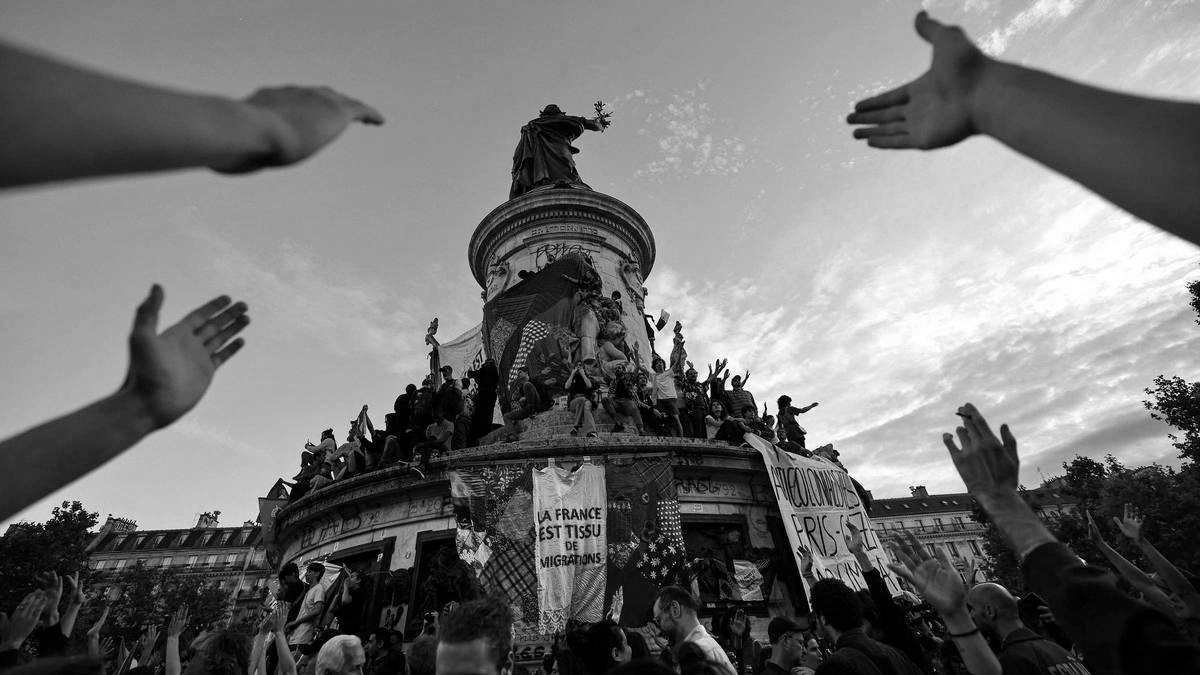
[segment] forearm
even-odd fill
[[[82,605],[75,602],[70,602],[64,610],[60,619],[60,628],[61,632],[65,637],[70,638],[73,628]]]
[[[1167,672],[1200,672],[1200,648],[1182,635],[1168,616],[1118,590],[1111,574],[1083,562],[1062,544],[1050,543],[1039,547],[1023,560],[1022,569],[1028,588],[1043,597],[1058,622],[1080,649],[1092,672],[1162,673]],[[1163,664],[1175,665],[1175,670],[1161,670]]]
[[[1143,538],[1138,541],[1139,547],[1159,575],[1166,583],[1173,593],[1186,602],[1190,595],[1194,603],[1197,591],[1181,572],[1147,540]]]
[[[270,118],[246,104],[228,98],[183,93],[128,81],[0,44],[0,80],[6,83],[0,94],[0,147],[19,161],[5,163],[0,186],[10,186],[97,175],[155,171],[196,166],[235,167],[254,157],[271,154]]]
[[[994,652],[992,651],[982,633],[978,631],[964,606],[953,612],[940,614],[949,634],[964,636],[950,638],[961,656],[968,671],[973,675],[1001,675],[1002,668]]]
[[[1057,541],[1024,500],[1014,492],[996,496],[988,495],[974,495],[998,529],[1002,532],[1019,559],[1023,559],[1031,552],[1040,545]]]
[[[283,675],[296,675],[296,665],[286,640],[286,637],[282,631],[276,631],[275,636],[275,641],[276,651],[278,659],[277,672]]]
[[[179,635],[167,635],[167,675],[180,675],[179,652]]]
[[[881,627],[890,644],[905,653],[915,663],[923,668],[927,666],[927,657],[916,636],[907,623],[904,611],[894,602],[880,571],[874,568],[868,556],[864,555],[860,558],[856,555],[863,570],[863,575],[876,608]]]
[[[255,635],[250,658],[251,670],[250,675],[254,675],[256,671],[261,675],[268,675],[266,671],[264,658],[265,654],[265,641],[266,635],[260,632]]]
[[[22,480],[13,482],[0,495],[0,517],[7,517],[57,489],[64,486],[117,456],[149,434],[155,426],[146,409],[132,394],[118,392],[74,412],[38,426],[0,443],[0,475],[21,476]]]
[[[1138,590],[1144,590],[1155,586],[1153,581],[1139,568],[1124,557],[1100,538],[1096,543],[1098,549],[1119,574]]]
[[[1191,241],[1200,241],[1200,143],[1200,105],[1132,96],[1092,87],[1034,70],[1001,62],[988,62],[971,103],[973,121],[980,132],[991,136],[1017,151],[1077,181],[1136,216]]]

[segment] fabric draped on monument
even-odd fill
[[[482,325],[478,325],[448,342],[440,343],[437,347],[439,362],[441,366],[451,366],[455,377],[460,378],[466,377],[466,372],[480,368],[483,362],[483,348]]]
[[[519,368],[528,367],[531,380],[551,397],[566,393],[563,386],[570,371],[573,351],[579,339],[573,329],[577,283],[571,279],[578,279],[587,263],[581,256],[569,255],[549,264],[486,303],[484,307],[483,340],[489,356],[495,360],[502,378],[498,393],[503,411],[511,410],[510,395]]]
[[[902,591],[887,566],[889,562],[854,482],[846,471],[833,463],[819,457],[806,458],[783,451],[756,435],[747,433],[744,437],[762,456],[798,567],[803,569],[802,558],[811,558],[815,578],[838,578],[854,590],[865,590],[867,586],[857,561],[846,545],[850,524],[862,532],[868,553],[894,596]],[[805,593],[809,590],[805,579]]]
[[[513,606],[519,608],[518,617],[524,621],[536,623],[538,619],[537,577],[534,565],[535,550],[532,485],[530,469],[524,465],[502,465],[494,467],[486,466],[464,467],[448,472],[452,501],[457,521],[456,546],[459,557],[474,571],[484,594],[506,597]]]
[[[544,470],[522,465],[460,467],[449,472],[452,500],[456,514],[458,555],[476,573],[482,592],[508,598],[522,624],[543,636],[564,629],[568,621],[594,622],[609,615],[625,626],[640,627],[651,621],[653,597],[662,585],[689,584],[673,467],[668,457],[641,457],[626,463],[606,462],[602,467],[586,461],[571,471],[552,459]]]
[[[537,531],[537,566],[539,610],[539,631],[548,634],[565,629],[568,620],[594,623],[602,618],[605,583],[606,538],[605,475],[604,468],[585,462],[572,472],[551,462],[546,468],[533,470],[534,509]]]
[[[673,466],[667,457],[635,459],[626,464],[608,463],[605,467],[608,502],[608,556],[604,614],[614,616],[621,625],[639,627],[646,625],[652,619],[652,603],[658,589],[662,586],[687,583],[686,563]]]

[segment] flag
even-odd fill
[[[275,542],[275,520],[279,510],[286,506],[289,500],[289,496],[283,480],[279,478],[265,497],[258,498],[259,511],[258,522],[261,527],[262,538],[267,557],[272,568],[279,568],[282,562],[279,557],[280,551]]]
[[[605,467],[608,504],[608,575],[605,592],[604,614],[608,616],[616,598],[621,597],[618,624],[634,627],[642,627],[652,619],[652,604],[658,589],[664,586],[686,583],[685,553],[672,463],[667,457],[649,458],[642,457],[627,464],[607,463]]]
[[[367,411],[367,407],[363,406],[355,422],[356,428],[356,436],[363,438],[369,441],[373,440],[374,428],[369,418]]]
[[[537,576],[534,565],[535,549],[532,488],[530,470],[527,466],[501,465],[462,467],[448,472],[457,525],[456,544],[458,555],[474,572],[484,593],[505,596],[513,606],[519,608],[516,619],[536,624],[538,617]]]
[[[485,350],[496,362],[500,372],[505,379],[498,388],[502,409],[510,410],[510,393],[519,368],[526,365],[535,384],[543,384],[550,396],[563,395],[565,380],[569,376],[574,345],[578,338],[574,330],[576,279],[582,278],[584,267],[588,265],[582,256],[568,254],[522,280],[484,305],[483,340]]]

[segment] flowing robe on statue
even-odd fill
[[[598,123],[585,118],[560,114],[549,114],[532,120],[521,128],[521,139],[514,153],[510,200],[540,185],[562,183],[581,183],[572,156],[580,151],[570,144],[586,130],[599,130]]]

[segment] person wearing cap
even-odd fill
[[[768,628],[768,635],[771,646],[771,652],[768,660],[758,675],[791,675],[793,668],[803,667],[803,659],[806,653],[804,632],[805,628],[792,618],[781,616],[777,616],[770,621]]]

